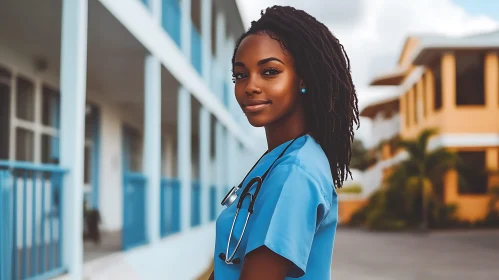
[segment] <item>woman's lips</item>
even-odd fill
[[[253,113],[258,112],[262,110],[269,105],[270,105],[270,101],[251,101],[253,102],[249,102],[244,105],[244,112],[247,113]]]

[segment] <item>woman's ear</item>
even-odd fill
[[[300,87],[299,89],[300,93],[304,94],[307,91],[306,86],[303,80],[304,79],[300,79]]]
[[[300,79],[300,84],[299,82],[300,89],[306,88],[306,87],[304,83],[303,79]]]

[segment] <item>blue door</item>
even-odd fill
[[[87,104],[86,107],[85,130],[84,153],[84,202],[87,209],[99,209],[99,174],[100,166],[99,162],[100,148],[100,112],[98,107],[92,104]]]
[[[122,132],[122,151],[123,197],[123,218],[122,241],[122,249],[126,250],[146,243],[145,204],[146,196],[146,179],[144,175],[140,173],[141,167],[141,147],[140,134],[136,131],[129,127],[123,125]]]

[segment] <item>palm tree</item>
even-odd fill
[[[362,141],[358,139],[354,139],[352,143],[351,150],[351,156],[350,167],[362,171],[366,170],[369,166],[369,155]]]
[[[443,173],[456,165],[458,159],[456,154],[443,148],[439,148],[429,151],[428,146],[429,139],[438,132],[434,129],[426,129],[420,133],[416,139],[402,140],[398,140],[397,147],[405,149],[409,156],[397,166],[392,174],[388,179],[388,184],[393,185],[403,186],[405,190],[405,195],[414,197],[421,196],[421,229],[425,231],[428,227],[428,207],[430,199],[436,199],[436,185],[441,182]],[[416,199],[409,199],[408,201],[416,201]],[[414,205],[408,205],[409,208]]]

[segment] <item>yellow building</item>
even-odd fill
[[[457,38],[437,36],[412,36],[407,39],[401,52],[396,68],[393,72],[377,77],[371,82],[371,86],[396,86],[397,94],[364,108],[360,114],[373,120],[373,139],[378,139],[381,144],[381,151],[378,156],[378,162],[369,168],[367,172],[379,165],[378,171],[383,179],[389,174],[391,166],[401,160],[400,153],[395,152],[389,140],[399,137],[403,139],[414,138],[425,128],[438,128],[438,134],[430,140],[429,149],[444,147],[457,152],[461,159],[472,166],[474,171],[462,174],[472,185],[465,189],[460,185],[456,171],[450,171],[443,175],[444,202],[450,204],[458,204],[458,217],[463,220],[475,221],[484,217],[487,212],[489,196],[487,192],[490,187],[499,186],[499,31],[490,33]],[[394,123],[389,137],[382,137],[386,130],[378,129]],[[486,169],[490,173],[482,173]]]

